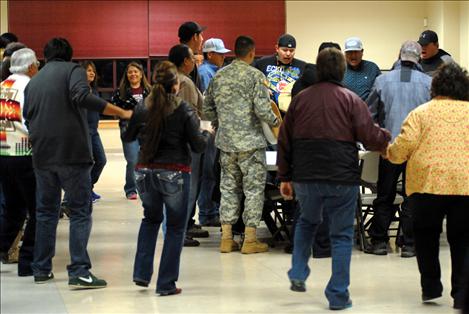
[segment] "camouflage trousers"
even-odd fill
[[[242,199],[244,192],[245,197],[243,219],[244,224],[249,227],[257,227],[261,219],[264,201],[264,193],[266,177],[266,172],[265,149],[257,149],[255,150],[240,152],[228,152],[220,151],[221,176],[220,189],[221,193],[220,214],[220,219],[222,224],[235,224],[239,217]]]

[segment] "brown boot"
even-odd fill
[[[232,229],[232,225],[224,224],[222,226],[222,237],[220,245],[220,252],[223,253],[228,253],[234,251],[238,251],[239,249],[239,244],[235,241],[233,240]]]
[[[241,249],[241,253],[246,254],[258,253],[267,252],[268,250],[268,245],[257,240],[256,233],[256,228],[254,227],[246,227],[245,230],[245,237],[243,245]]]
[[[23,230],[20,230],[15,239],[13,243],[10,248],[6,257],[5,264],[9,264],[18,263],[19,257],[19,252],[20,248],[19,244],[23,236]]]

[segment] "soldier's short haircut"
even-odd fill
[[[254,40],[250,37],[241,35],[236,39],[235,44],[235,53],[236,57],[245,57],[255,48],[255,44]]]
[[[334,81],[341,82],[343,79],[346,67],[346,63],[345,58],[342,52],[335,48],[325,48],[318,54],[316,64],[317,62],[317,75],[319,81]]]

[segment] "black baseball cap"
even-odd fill
[[[426,31],[422,32],[419,38],[418,43],[423,46],[426,45],[428,45],[430,43],[436,43],[438,42],[438,38],[437,34],[433,31],[429,30],[424,30]]]
[[[296,42],[295,38],[291,35],[287,34],[283,34],[285,35],[280,36],[278,40],[278,47],[296,48]]]
[[[186,42],[190,40],[194,34],[196,34],[200,33],[206,29],[208,27],[202,26],[201,27],[198,23],[191,21],[190,21],[183,23],[179,28],[178,33],[178,37],[179,37],[181,41]]]

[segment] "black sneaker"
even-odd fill
[[[296,280],[292,279],[291,281],[290,279],[291,285],[290,290],[297,292],[304,292],[306,291],[305,282],[300,280]]]
[[[184,244],[182,244],[186,247],[196,247],[200,245],[200,242],[190,237],[187,237],[187,235],[184,239]]]
[[[158,292],[157,290],[157,293],[161,296],[167,296],[180,294],[182,291],[182,289],[180,288],[176,288],[175,290],[171,291]]]
[[[341,305],[329,305],[329,309],[332,310],[343,310],[349,308],[353,307],[352,306],[352,300],[350,299],[345,303],[347,304]]]
[[[387,247],[387,243],[385,242],[378,242],[374,243],[371,243],[366,251],[366,253],[377,255],[387,255],[388,248]]]
[[[413,246],[406,246],[404,245],[401,249],[401,257],[403,258],[407,258],[414,257],[415,255],[415,250]]]
[[[105,280],[97,278],[92,274],[91,273],[87,276],[71,278],[69,280],[69,286],[70,288],[81,289],[93,289],[104,288],[107,286],[107,282]]]
[[[187,230],[186,235],[187,233],[187,236],[195,238],[207,238],[209,237],[209,233],[208,231],[201,228],[200,226],[194,225],[194,226]]]
[[[149,283],[145,281],[136,279],[132,280],[134,281],[135,285],[143,287],[148,287],[149,285]]]
[[[52,280],[54,277],[53,273],[51,271],[51,273],[44,275],[40,275],[34,276],[34,282],[37,284],[43,284],[47,282]]]
[[[426,295],[422,294],[422,302],[425,303],[429,303],[434,302],[435,299],[442,297],[442,295],[440,292],[439,294],[433,295]]]

